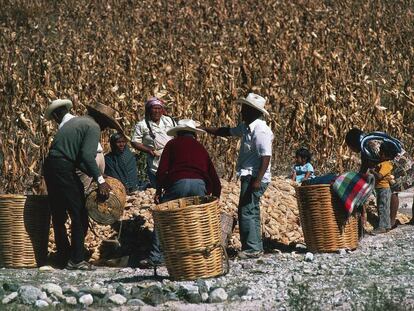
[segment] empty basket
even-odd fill
[[[333,252],[342,249],[356,249],[358,245],[358,221],[355,215],[348,216],[341,203],[331,191],[330,185],[310,185],[297,187],[296,190],[302,228],[307,248],[312,252]]]
[[[47,196],[0,195],[0,267],[16,268],[33,267],[44,265],[47,259],[49,231],[50,227],[50,211]]]

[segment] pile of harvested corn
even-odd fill
[[[96,224],[92,224],[93,231],[89,230],[86,240],[86,245],[92,253],[91,257],[93,261],[134,253],[146,254],[151,243],[150,234],[154,224],[150,209],[154,205],[153,201],[155,189],[147,189],[146,191],[138,192],[128,197],[123,219],[121,241],[122,247],[114,253],[114,243],[108,243],[103,241],[113,239],[118,236],[119,224],[112,226],[104,226]],[[303,242],[303,234],[300,226],[299,215],[293,182],[281,177],[274,177],[262,198],[261,203],[262,232],[265,239],[287,245],[296,242]],[[222,180],[222,195],[220,201],[221,208],[226,213],[237,219],[237,207],[239,199],[240,187],[238,183]],[[369,232],[378,221],[375,206],[375,200],[371,199],[367,204],[367,223],[366,228]],[[230,248],[240,249],[240,240],[237,224],[228,243]],[[404,215],[398,214],[398,218],[401,223],[406,223],[409,219]],[[49,243],[49,248],[53,250],[53,233]]]

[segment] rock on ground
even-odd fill
[[[87,294],[82,296],[79,298],[79,303],[83,304],[84,306],[88,306],[92,304],[93,304],[93,296],[91,294]]]

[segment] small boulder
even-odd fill
[[[36,300],[35,303],[35,307],[40,308],[44,308],[49,306],[49,303],[44,300]]]
[[[187,301],[191,303],[195,303],[196,304],[201,302],[202,300],[201,296],[199,292],[199,287],[195,285],[185,284],[183,286],[182,284],[179,290],[179,295]]]
[[[111,296],[110,295],[109,300],[113,303],[118,305],[122,305],[126,303],[127,301],[127,299],[123,296],[120,294],[116,294]]]
[[[42,291],[36,287],[29,285],[24,285],[19,288],[18,293],[23,304],[31,305],[35,303],[42,294]]]
[[[63,286],[62,289],[64,295],[73,296],[77,296],[79,292],[79,289],[77,287],[71,286]]]
[[[151,285],[138,291],[136,290],[131,291],[131,296],[133,291],[134,293],[133,298],[141,299],[144,302],[153,306],[156,306],[165,302],[166,302],[166,298],[163,292],[162,288],[156,285]]]
[[[310,252],[307,252],[305,255],[304,260],[307,262],[312,262],[314,259],[314,254]]]
[[[41,289],[46,292],[46,293],[50,295],[54,295],[57,297],[61,297],[63,294],[62,288],[58,285],[53,283],[46,283],[41,286]]]
[[[89,305],[93,304],[93,296],[90,294],[84,294],[86,295],[82,295],[79,299],[79,303],[80,303],[85,306],[89,306]]]
[[[121,284],[120,284],[116,287],[115,292],[117,294],[119,294],[125,297],[129,296],[130,292],[131,291],[126,288]]]
[[[92,287],[84,287],[79,289],[79,292],[81,292],[85,294],[89,294],[102,298],[107,294],[108,290],[108,289],[104,287],[94,286]]]
[[[18,293],[16,292],[14,292],[6,296],[2,299],[2,304],[8,304],[12,302],[18,297]]]
[[[70,296],[68,298],[67,296],[65,300],[66,304],[71,305],[77,305],[77,301],[76,297]]]
[[[210,293],[209,298],[209,302],[213,303],[217,303],[226,301],[228,297],[228,295],[224,288],[216,288]]]
[[[146,305],[142,300],[138,299],[130,299],[127,303],[127,305],[132,306],[144,306]]]
[[[17,283],[9,282],[11,283],[5,282],[7,283],[3,283],[3,288],[5,291],[12,292],[17,292],[19,288],[19,285]]]

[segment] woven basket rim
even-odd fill
[[[331,188],[331,185],[329,184],[317,184],[315,185],[303,185],[295,187],[298,189],[305,188]]]
[[[26,195],[22,194],[0,194],[0,199],[26,199]]]
[[[151,212],[159,213],[170,212],[178,211],[182,211],[196,207],[201,208],[211,204],[219,200],[218,199],[218,198],[214,196],[193,196],[189,197],[186,197],[178,199],[173,200],[159,204],[151,208]],[[212,198],[213,200],[209,202],[200,204],[194,204],[188,205],[184,207],[171,207],[167,209],[162,208],[169,203],[185,199],[191,199],[193,198]]]

